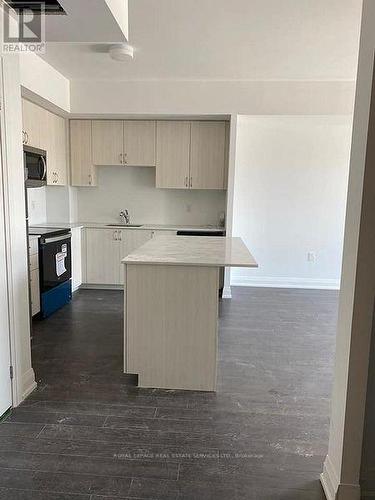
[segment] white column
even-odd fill
[[[360,476],[366,395],[375,290],[375,92],[375,85],[372,91],[375,42],[375,2],[371,0],[364,0],[358,77],[354,118],[344,250],[336,351],[335,376],[332,400],[332,410],[329,449],[321,479],[328,500],[359,500],[361,495],[359,482]],[[371,116],[370,114],[371,92],[373,93]]]

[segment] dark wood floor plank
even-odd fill
[[[123,295],[118,291],[81,290],[74,295],[74,301],[46,320],[35,323],[32,349],[33,363],[39,388],[0,425],[0,499],[15,500],[121,500],[134,499],[164,500],[324,500],[318,478],[327,449],[338,296],[335,291],[233,288],[233,300],[220,303],[218,389],[217,393],[155,389],[141,389],[135,386],[136,379],[122,373]]]
[[[0,488],[0,500],[91,500],[91,495],[72,495],[48,492],[33,491],[27,490],[18,490],[14,489]]]
[[[108,477],[84,474],[68,473],[57,473],[11,469],[6,469],[2,468],[0,471],[0,487],[43,492],[47,495],[51,493],[76,494],[82,494],[84,495],[93,494],[113,496],[128,496],[131,480],[128,478]]]

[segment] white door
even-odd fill
[[[5,236],[4,200],[2,188],[2,180],[3,176],[1,154],[0,155],[0,417],[11,406],[12,402],[10,371],[10,350],[9,327],[9,314],[8,305],[6,265]]]

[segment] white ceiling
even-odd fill
[[[151,79],[280,80],[355,80],[361,7],[362,0],[129,0],[129,41],[135,48],[135,58],[125,63],[112,62],[107,53],[108,47],[101,44],[71,44],[49,43],[44,59],[70,79],[102,79],[135,80]]]

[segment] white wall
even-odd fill
[[[37,96],[48,103],[50,103],[54,106],[68,112],[70,111],[70,81],[64,76],[38,56],[30,53],[20,55],[20,77],[21,85],[26,91],[26,96],[28,96],[27,92],[31,92],[32,96]]]
[[[352,113],[355,87],[354,81],[194,81],[186,81],[176,80],[172,81],[152,80],[148,81],[74,80],[71,83],[71,112],[79,114],[101,113],[114,114],[194,114],[198,115],[207,114],[340,114]]]
[[[226,196],[224,191],[214,191],[155,189],[155,168],[128,167],[99,167],[98,171],[98,188],[77,188],[77,220],[84,222],[118,222],[118,215],[121,210],[127,208],[134,223],[150,223],[161,224],[165,223],[182,224],[214,224],[218,222],[218,214],[225,209]]]
[[[233,214],[233,235],[242,237],[253,253],[260,266],[258,270],[232,269],[232,285],[239,285],[322,287],[339,287],[343,238],[343,233],[350,151],[351,116],[239,116],[237,126],[237,135]],[[307,258],[308,252],[314,252],[316,256],[315,262],[309,262]]]

